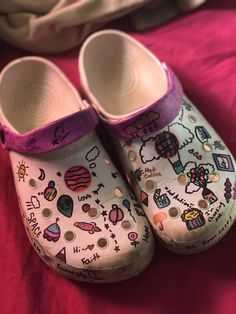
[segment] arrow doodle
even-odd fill
[[[97,189],[92,191],[92,192],[94,195],[98,195],[98,193],[103,186],[104,189],[104,185],[101,183],[97,185]]]

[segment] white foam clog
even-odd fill
[[[73,279],[90,282],[113,282],[123,280],[136,275],[144,269],[151,261],[154,248],[152,234],[142,209],[129,191],[123,180],[104,149],[95,131],[99,119],[93,108],[83,102],[73,86],[59,69],[47,60],[35,57],[27,57],[13,61],[4,68],[0,76],[0,133],[3,146],[9,150],[15,183],[24,224],[30,241],[36,251],[47,264],[60,273]]]
[[[206,249],[220,240],[230,228],[234,222],[236,213],[234,192],[235,176],[235,163],[233,157],[220,137],[196,108],[183,93],[180,83],[172,71],[167,65],[162,63],[147,49],[128,35],[119,31],[111,30],[104,30],[91,35],[85,42],[82,47],[79,58],[79,67],[83,88],[99,114],[105,128],[112,135],[129,182],[140,201],[158,238],[165,247],[177,253],[195,253]]]

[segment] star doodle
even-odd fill
[[[113,240],[116,236],[113,232],[110,237],[111,237]]]
[[[104,225],[106,229],[109,229],[109,224],[106,224]]]
[[[118,176],[118,172],[111,172],[111,175],[115,180]]]
[[[105,210],[103,210],[102,213],[101,213],[103,217],[107,216],[107,211]]]
[[[120,249],[118,245],[117,246],[116,245],[114,249],[116,252],[116,254],[119,250],[120,252]]]
[[[95,200],[96,204],[99,204],[101,202],[99,201],[101,200],[97,199]]]
[[[57,171],[57,176],[61,177],[62,175],[60,171],[58,173]]]

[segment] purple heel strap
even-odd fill
[[[44,126],[25,133],[21,134],[16,133],[5,126],[1,125],[0,128],[0,136],[3,147],[7,149],[15,151],[21,153],[44,153],[56,150],[69,144],[83,137],[89,133],[94,130],[99,121],[98,117],[92,106],[85,109],[72,114],[52,122]]]
[[[103,124],[108,131],[108,132],[113,134],[114,136],[122,138],[127,140],[145,136],[154,132],[158,131],[166,126],[174,120],[177,116],[180,110],[182,105],[183,93],[181,85],[179,81],[170,68],[165,65],[166,70],[168,79],[168,90],[166,94],[154,103],[133,114],[126,118],[119,120],[104,120]]]

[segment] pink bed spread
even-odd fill
[[[57,274],[42,263],[31,247],[23,227],[14,186],[10,163],[7,152],[0,149],[0,290],[0,313],[5,314],[19,313],[29,314],[37,313],[48,314],[72,313],[87,314],[99,313],[106,314],[215,314],[236,314],[236,225],[222,241],[207,251],[194,256],[179,256],[167,251],[157,244],[155,257],[150,266],[138,277],[117,284],[95,285],[74,282]],[[183,84],[186,94],[190,97],[219,133],[236,158],[236,16],[236,4],[234,0],[209,0],[207,4],[191,14],[179,17],[175,20],[159,28],[143,33],[135,33],[125,18],[112,24],[113,27],[125,30],[139,40],[160,58],[168,63],[176,72]],[[59,55],[43,55],[58,65],[68,76],[78,89],[80,88],[77,66],[78,47],[73,50]],[[0,69],[12,59],[29,54],[1,42],[0,47]]]

